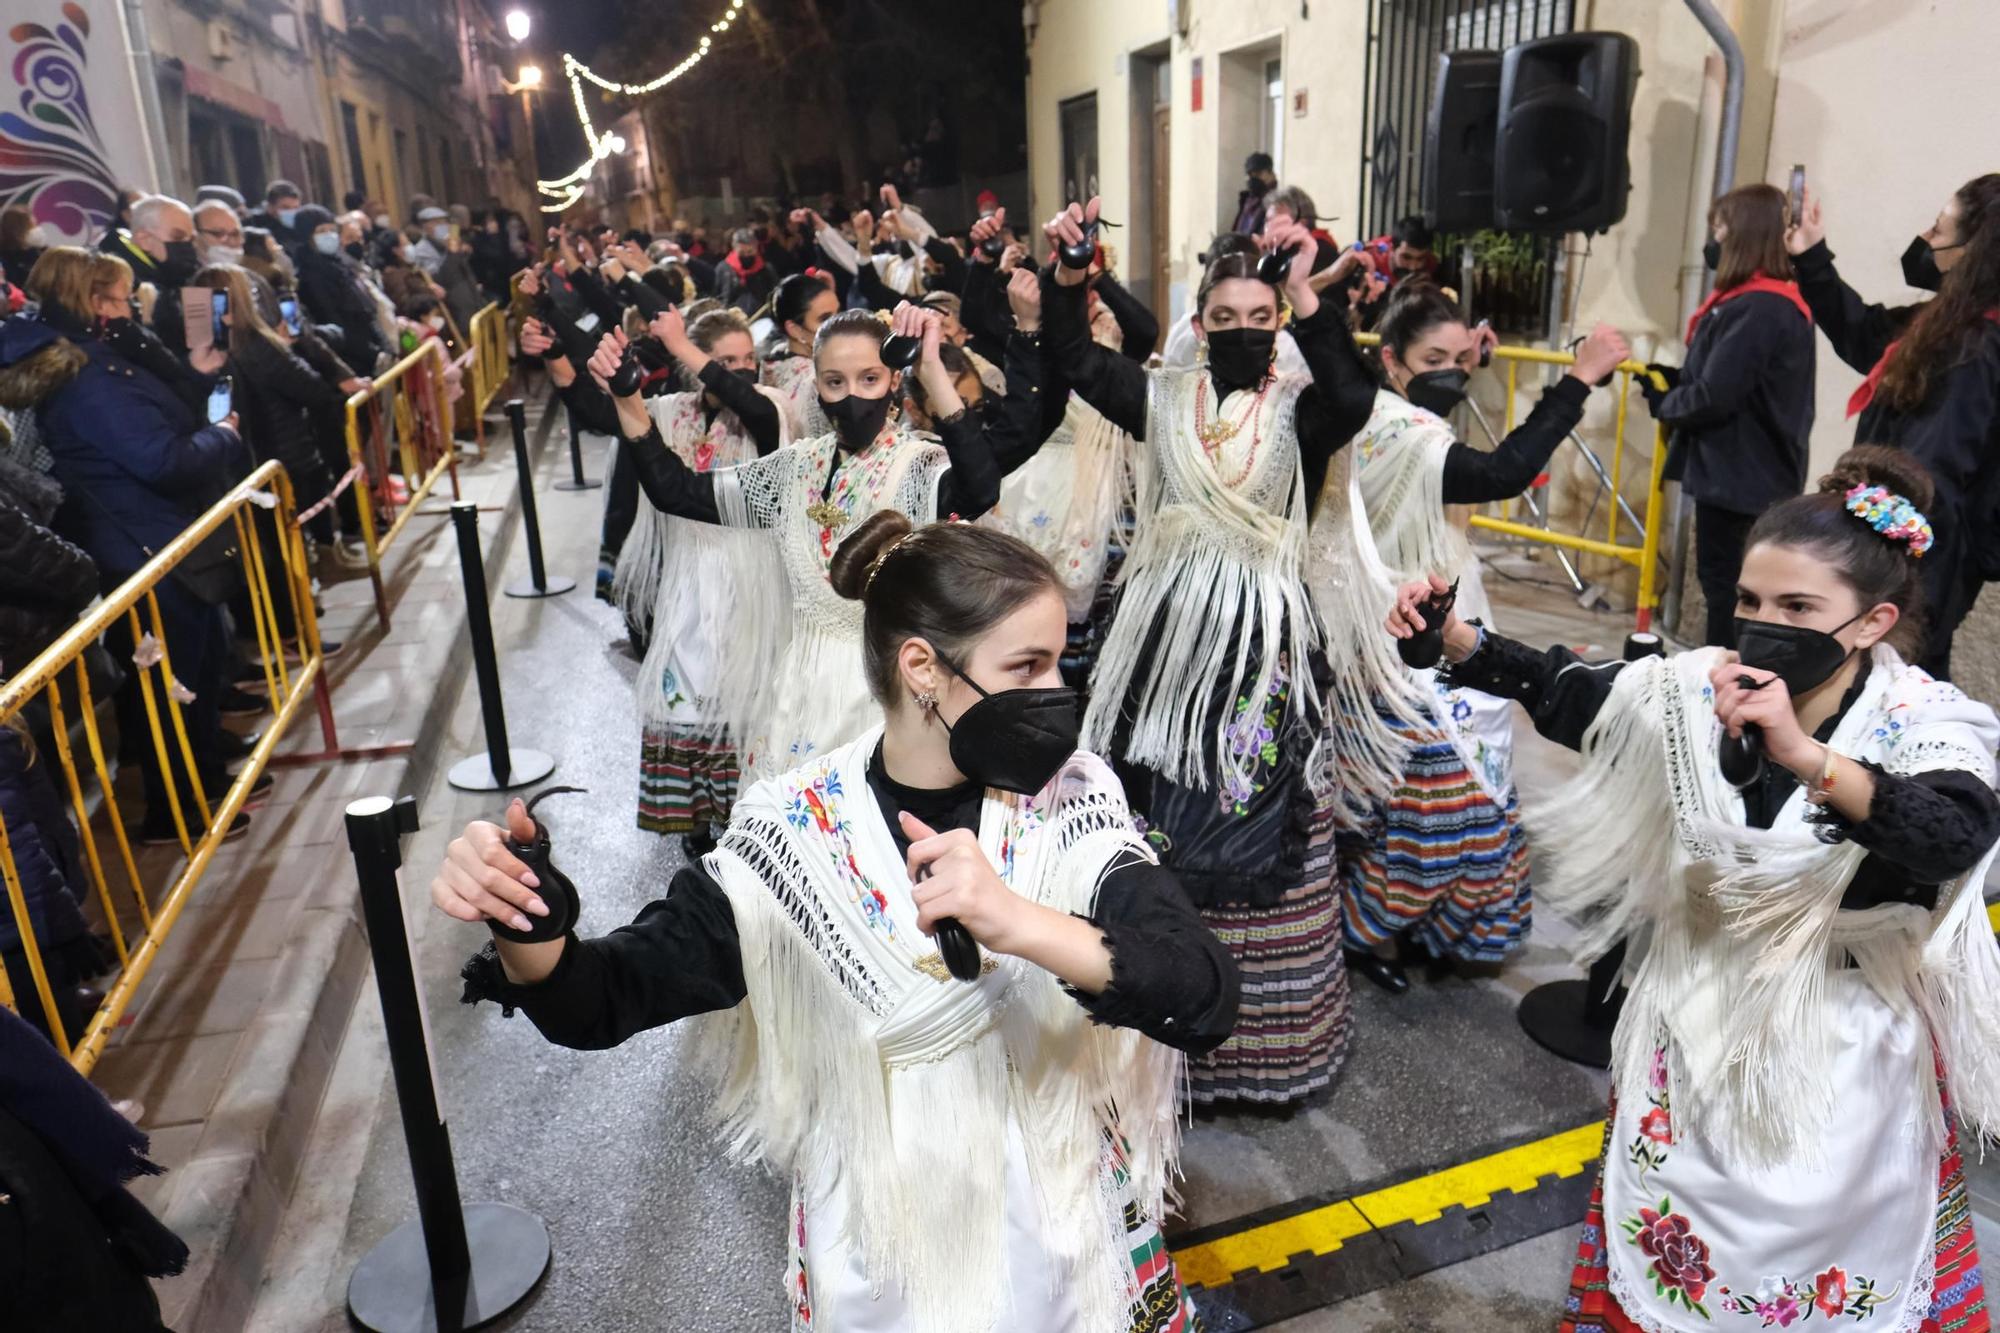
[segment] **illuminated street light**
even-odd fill
[[[537,66],[530,64],[521,67],[517,86],[526,89],[540,88],[543,76],[541,69]]]
[[[620,135],[614,133],[607,136],[605,141],[612,153],[623,152],[627,146],[625,139]]]
[[[517,43],[527,40],[531,28],[531,18],[525,11],[518,9],[507,12],[504,21],[506,30],[511,40]]]

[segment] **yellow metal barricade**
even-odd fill
[[[475,314],[470,322],[468,334],[473,353],[472,372],[472,402],[475,416],[481,419],[504,388],[510,376],[508,331],[505,308],[496,302],[488,305]]]
[[[1638,362],[1621,362],[1613,380],[1616,396],[1614,436],[1609,465],[1573,430],[1569,440],[1598,479],[1601,499],[1608,495],[1608,513],[1602,538],[1589,531],[1597,509],[1594,501],[1579,532],[1565,532],[1550,526],[1548,512],[1532,493],[1525,498],[1539,523],[1524,523],[1514,517],[1511,501],[1502,503],[1499,513],[1475,513],[1469,520],[1474,526],[1518,540],[1617,560],[1637,569],[1638,584],[1635,629],[1649,631],[1659,602],[1661,534],[1668,519],[1663,497],[1663,476],[1668,444],[1666,427],[1656,421],[1643,516],[1633,511],[1621,492],[1627,463],[1625,456],[1634,376],[1647,376],[1660,388],[1666,387],[1662,378]],[[1487,425],[1484,415],[1472,404],[1473,418],[1494,445],[1514,428],[1522,365],[1573,366],[1576,360],[1572,353],[1500,345],[1493,350],[1493,361],[1503,368],[1506,381],[1503,422],[1497,432]],[[1356,341],[1366,346],[1379,346],[1378,336],[1364,333]]]
[[[382,558],[442,476],[450,475],[453,498],[458,498],[457,458],[446,381],[449,359],[443,342],[433,338],[427,339],[372,384],[346,401],[346,431],[350,459],[363,470],[364,481],[358,505],[362,538],[366,546],[379,621],[386,630],[391,617],[381,573]]]
[[[297,528],[291,485],[281,465],[270,461],[259,468],[124,583],[84,614],[57,642],[0,686],[0,725],[42,734],[43,744],[27,743],[30,779],[41,769],[78,824],[84,877],[95,906],[85,910],[110,937],[118,959],[117,976],[79,1031],[64,1031],[9,832],[0,817],[0,872],[11,917],[18,930],[26,977],[0,966],[0,1003],[42,1014],[57,1045],[80,1073],[90,1072],[290,723],[315,693],[324,702],[322,651],[304,546]],[[212,532],[233,532],[272,711],[243,767],[221,793],[206,791],[182,707],[189,694],[173,672],[174,643],[162,619],[156,591]],[[183,859],[147,884],[140,866],[155,859],[134,854],[99,727],[86,652],[117,625],[137,648],[127,668],[134,672],[154,757]],[[287,645],[280,628],[288,617],[296,633]],[[24,979],[33,996],[19,995]]]

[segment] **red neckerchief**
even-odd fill
[[[761,254],[756,257],[753,264],[747,268],[743,265],[739,253],[732,247],[725,261],[737,275],[739,279],[745,279],[761,271],[765,267],[765,262]]]
[[[1691,346],[1695,336],[1697,325],[1717,305],[1745,294],[1759,292],[1782,296],[1789,300],[1810,325],[1812,321],[1811,311],[1801,294],[1796,282],[1771,278],[1759,269],[1749,280],[1727,290],[1718,289],[1710,292],[1691,316],[1686,327],[1684,342]]]
[[[1890,342],[1877,362],[1851,396],[1848,403],[1846,416],[1850,418],[1856,417],[1871,404],[1890,360],[1901,342],[1900,338]],[[1985,318],[2000,324],[2000,307],[1986,312]]]

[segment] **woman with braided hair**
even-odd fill
[[[1934,550],[1931,480],[1906,452],[1863,446],[1843,455],[1817,492],[1778,503],[1752,527],[1737,586],[1735,651],[1713,648],[1632,663],[1583,664],[1561,647],[1540,653],[1449,616],[1443,638],[1452,681],[1520,701],[1545,737],[1582,750],[1582,771],[1529,816],[1547,863],[1540,895],[1584,925],[1582,950],[1599,954],[1621,937],[1638,941],[1613,1048],[1613,1103],[1598,1194],[1586,1221],[1564,1331],[1583,1333],[1787,1326],[1810,1315],[1898,1330],[1989,1326],[1953,1117],[1982,1137],[2000,1127],[2000,956],[1980,892],[2000,831],[1993,762],[2000,724],[1991,710],[1903,659],[1920,632],[1921,566]],[[1436,579],[1406,587],[1391,632],[1407,636]]]
[[[537,851],[537,871],[507,849],[537,845],[540,829],[518,801],[502,827],[474,822],[454,844],[431,889],[441,912],[491,926],[495,940],[465,966],[466,998],[522,1009],[552,1043],[605,1050],[640,1032],[701,1014],[693,1041],[718,1081],[718,1109],[734,1156],[766,1164],[791,1182],[785,1281],[791,1328],[913,1333],[1188,1333],[1200,1326],[1159,1231],[1178,1157],[1177,1093],[1184,1053],[1212,1049],[1234,1022],[1238,979],[1229,956],[1140,837],[1110,767],[1077,747],[1077,702],[1057,671],[1066,622],[1057,577],[1045,560],[1015,538],[970,524],[924,524],[885,508],[860,521],[832,553],[829,589],[861,611],[858,663],[874,716],[860,733],[747,790],[715,852],[675,873],[669,892],[611,935],[584,940],[573,931],[580,895]]]

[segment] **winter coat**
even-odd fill
[[[300,509],[313,504],[327,493],[332,484],[316,439],[328,420],[344,418],[344,397],[298,355],[265,336],[253,334],[230,352],[244,441],[258,461],[274,459],[286,466]]]
[[[326,256],[309,247],[302,251],[298,263],[299,292],[314,320],[339,326],[341,336],[334,347],[342,359],[363,374],[373,374],[379,357],[391,350],[380,330],[374,298],[345,256]]]
[[[1684,493],[1698,502],[1747,516],[1759,515],[1772,504],[1800,494],[1806,479],[1809,439],[1813,422],[1816,350],[1813,324],[1790,299],[1770,292],[1750,291],[1719,302],[1700,320],[1676,385],[1661,397],[1655,416],[1675,429],[1672,467],[1685,459]]]
[[[28,739],[14,728],[0,725],[0,819],[4,821],[32,926],[40,948],[52,952],[76,945],[89,934],[77,903],[86,883],[80,864],[80,849],[53,782],[47,757],[35,755]],[[14,951],[20,948],[20,934],[12,911],[0,912],[0,950]]]
[[[0,406],[36,408],[41,443],[53,460],[52,471],[66,493],[56,529],[91,555],[106,582],[117,582],[137,571],[154,553],[187,528],[223,491],[249,471],[249,459],[236,432],[223,425],[205,425],[161,380],[123,358],[104,341],[86,336],[72,340],[39,315],[22,314],[0,324]]]
[[[0,680],[26,666],[62,634],[97,594],[99,586],[95,565],[84,551],[57,535],[50,527],[63,496],[54,479],[0,459]]]

